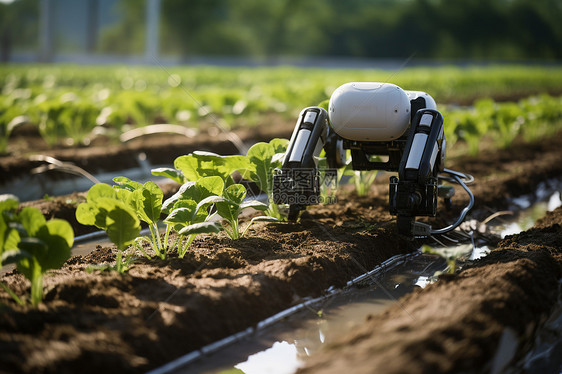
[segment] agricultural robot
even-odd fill
[[[398,232],[409,237],[426,237],[451,231],[461,223],[474,204],[474,197],[466,185],[472,181],[472,176],[445,168],[446,144],[442,117],[433,98],[425,92],[404,90],[391,83],[354,82],[344,84],[335,90],[329,101],[328,111],[320,107],[306,107],[300,114],[288,146],[281,168],[274,171],[273,188],[273,199],[276,204],[289,204],[289,220],[296,220],[300,212],[309,205],[318,204],[321,200],[321,181],[325,180],[325,174],[346,166],[348,150],[350,151],[352,168],[359,171],[380,170],[391,172],[389,190],[389,212],[396,217]],[[469,202],[460,213],[456,221],[444,228],[434,229],[428,224],[416,221],[417,216],[436,216],[438,198],[443,198],[447,207],[451,208],[451,200],[455,191],[451,184],[459,184],[469,196]],[[319,160],[324,149],[328,168],[319,169]]]

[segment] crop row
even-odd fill
[[[161,168],[152,170],[154,175],[168,177],[182,184],[177,193],[164,201],[162,190],[152,181],[142,184],[124,177],[114,177],[115,186],[99,183],[91,187],[86,196],[86,202],[79,204],[76,210],[76,217],[79,223],[94,226],[105,231],[118,250],[115,265],[101,265],[94,268],[100,270],[113,270],[123,274],[134,260],[134,249],[151,259],[154,255],[164,260],[173,251],[180,258],[184,257],[196,236],[202,233],[216,233],[223,231],[233,240],[242,237],[255,221],[279,221],[285,218],[272,198],[273,170],[278,166],[289,142],[285,139],[274,139],[268,143],[256,143],[248,150],[247,155],[222,156],[206,152],[197,152],[176,158],[173,168]],[[0,200],[0,265],[16,264],[17,268],[31,283],[31,304],[36,305],[42,301],[42,279],[47,270],[59,268],[69,258],[74,239],[72,228],[68,222],[58,219],[46,220],[37,208],[28,207],[18,210],[18,199],[11,195],[1,195]],[[244,179],[255,183],[267,197],[268,203],[246,198],[247,192],[245,185],[236,183],[232,176],[235,171]],[[252,219],[242,231],[239,220],[241,212],[249,207],[266,213]],[[20,305],[25,303],[5,285],[0,284]],[[141,235],[141,221],[148,226],[150,235]],[[175,240],[169,235],[175,231]],[[159,233],[163,225],[165,234]]]
[[[529,142],[552,134],[562,129],[562,97],[552,97],[544,94],[520,100],[516,102],[508,102],[498,103],[491,99],[478,99],[472,108],[458,108],[447,106],[442,110],[445,123],[445,135],[449,145],[455,144],[459,140],[466,141],[470,154],[476,154],[483,139],[490,139],[496,147],[507,148],[519,135]]]
[[[348,81],[390,81],[404,88],[429,92],[440,103],[471,103],[478,97],[524,97],[543,92],[558,92],[562,86],[562,69],[541,67],[433,68],[409,68],[397,71],[278,68],[222,68],[196,67],[144,68],[49,66],[0,66],[0,89],[0,152],[5,152],[10,134],[17,125],[27,122],[36,125],[47,143],[53,145],[63,141],[76,144],[87,144],[97,134],[118,135],[131,127],[160,123],[168,123],[197,127],[203,122],[216,122],[219,118],[225,127],[254,125],[264,121],[263,115],[274,112],[292,120],[303,107],[317,104],[329,97],[336,87]]]

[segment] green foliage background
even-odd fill
[[[445,59],[558,60],[562,58],[562,2],[558,0],[309,0],[161,0],[160,47],[162,54],[178,56],[240,56],[260,58],[275,58],[281,56],[334,56],[403,59],[413,55],[417,58]],[[94,50],[99,53],[128,54],[142,54],[144,50],[146,9],[146,0],[85,0],[83,7],[94,3],[113,2],[113,15],[118,21],[102,25]],[[16,0],[8,5],[0,3],[1,43],[3,48],[10,44],[33,47],[37,44],[39,12],[39,0]],[[63,7],[66,0],[51,0],[52,4]]]

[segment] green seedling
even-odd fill
[[[31,304],[36,307],[43,299],[43,276],[48,270],[60,268],[70,256],[70,251],[74,241],[74,236],[72,228],[68,222],[58,219],[54,219],[47,221],[39,210],[33,207],[25,207],[18,213],[14,212],[18,204],[17,199],[4,196],[0,199],[0,220],[1,254],[2,264],[16,264],[17,270],[25,276],[31,283]],[[22,304],[24,303],[2,283],[3,288],[7,290],[17,303]]]
[[[127,247],[133,244],[135,239],[139,236],[140,230],[140,222],[135,211],[130,204],[120,200],[128,194],[119,193],[119,191],[106,184],[100,183],[91,187],[87,194],[87,201],[79,205],[76,211],[76,217],[79,223],[86,225],[93,225],[105,231],[110,239],[117,247],[117,254],[115,267],[113,269],[120,273],[126,272],[127,268],[123,262],[122,256]]]
[[[210,196],[221,195],[224,187],[224,181],[219,176],[202,178],[195,183],[191,182],[184,184],[178,193],[171,198],[167,205],[173,204],[173,208],[163,222],[173,227],[179,234],[176,244],[178,248],[178,254],[180,258],[184,257],[188,248],[198,234],[205,233],[218,232],[222,229],[218,223],[206,221],[214,214],[209,214],[207,209],[211,203],[198,207],[199,202]]]
[[[343,173],[339,175],[349,177],[348,183],[354,184],[356,192],[358,196],[366,196],[377,175],[378,170],[363,171],[353,170],[350,156],[348,150],[348,159],[346,165],[343,169]],[[376,161],[381,161],[377,156]]]
[[[244,235],[250,226],[257,221],[277,221],[277,218],[269,216],[261,216],[253,218],[244,231],[240,235],[239,222],[239,216],[244,209],[251,208],[258,210],[265,211],[268,209],[268,205],[256,200],[252,200],[244,202],[247,192],[245,187],[240,184],[233,184],[224,189],[223,196],[211,196],[201,201],[198,205],[197,210],[209,203],[214,203],[219,215],[228,222],[230,229],[224,226],[224,229],[231,239],[237,239]]]
[[[455,247],[435,248],[425,245],[422,246],[422,252],[437,255],[445,259],[447,263],[446,273],[453,274],[459,269],[458,262],[461,258],[465,258],[472,250],[472,244],[468,244],[466,245],[460,245]]]
[[[208,221],[215,213],[209,214],[208,209],[213,202],[201,202],[210,197],[220,197],[223,193],[225,182],[220,176],[210,176],[201,178],[195,182],[188,182],[182,185],[178,192],[164,202],[163,207],[163,212],[169,215],[164,220],[167,226],[172,228],[179,234],[173,246],[178,248],[178,257],[183,258],[187,252],[187,250],[197,235],[204,233],[215,233],[220,231],[222,227],[219,223]]]
[[[266,213],[268,216],[280,219],[284,219],[281,214],[277,205],[273,203],[273,172],[275,168],[281,167],[282,157],[286,151],[288,143],[287,139],[275,138],[268,143],[262,142],[254,144],[248,151],[246,156],[247,162],[245,167],[238,169],[243,178],[249,179],[257,184],[261,191],[267,194],[269,203]]]
[[[128,204],[132,210],[136,213],[137,218],[147,224],[150,231],[151,237],[139,237],[135,239],[135,246],[141,250],[146,257],[151,258],[144,250],[140,242],[144,241],[149,243],[152,249],[157,256],[164,259],[168,252],[168,238],[172,227],[168,225],[163,241],[159,234],[158,229],[158,224],[162,212],[163,200],[163,194],[161,189],[153,181],[147,181],[144,185],[125,177],[117,177],[112,180],[117,184],[114,186],[120,199]]]

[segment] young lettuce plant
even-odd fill
[[[240,235],[239,222],[239,215],[244,209],[251,208],[258,210],[265,211],[268,209],[268,205],[256,200],[244,201],[247,193],[246,187],[240,184],[234,184],[225,188],[222,196],[211,196],[201,201],[198,205],[197,210],[202,206],[211,203],[215,204],[219,215],[229,223],[230,230],[224,226],[224,229],[231,239],[237,239],[244,235],[250,226],[256,221],[278,221],[277,218],[269,216],[259,216],[252,219],[244,231]]]
[[[163,220],[168,226],[173,228],[179,235],[174,244],[178,249],[178,257],[183,258],[187,252],[187,250],[197,235],[204,233],[216,233],[223,229],[219,222],[208,221],[214,214],[208,214],[208,208],[213,202],[200,203],[204,200],[210,197],[218,197],[222,195],[224,188],[224,180],[218,176],[210,176],[201,178],[195,182],[188,182],[182,185],[177,193],[164,202],[163,207],[163,212],[169,215]]]
[[[125,194],[121,193],[117,190],[106,184],[100,183],[91,187],[87,194],[87,201],[79,205],[76,211],[76,217],[78,222],[85,225],[93,225],[101,229],[106,231],[109,238],[117,247],[116,265],[111,269],[123,274],[127,269],[127,265],[123,263],[122,255],[128,246],[132,245],[140,233],[140,222],[135,211],[130,204],[121,200]]]
[[[31,304],[36,307],[43,299],[43,277],[47,270],[60,268],[70,256],[70,251],[74,241],[74,233],[69,223],[60,219],[52,219],[47,221],[39,210],[33,207],[25,207],[18,213],[14,212],[19,202],[11,198],[0,199],[0,208],[1,212],[0,219],[1,254],[2,264],[16,264],[17,270],[25,276],[31,283]],[[23,302],[3,284],[2,285],[18,303],[23,304]]]
[[[159,234],[158,225],[162,211],[163,201],[163,191],[153,182],[148,180],[144,185],[125,177],[117,177],[112,180],[116,183],[115,188],[119,197],[131,207],[135,211],[137,218],[147,224],[151,233],[151,237],[139,237],[135,239],[135,246],[141,250],[146,257],[151,258],[144,250],[140,244],[141,241],[148,242],[156,255],[164,260],[169,250],[168,243],[168,238],[172,227],[168,225],[163,240]]]
[[[273,203],[273,169],[281,167],[282,156],[286,151],[288,143],[288,139],[275,138],[268,143],[260,142],[253,145],[248,151],[246,157],[247,161],[245,167],[238,169],[243,178],[249,179],[257,184],[261,191],[267,194],[269,203],[266,212],[267,215],[278,219],[284,219],[281,214],[277,205]]]
[[[351,160],[349,156],[349,150],[348,152],[348,159],[346,165],[343,169],[342,177],[347,175],[349,178],[349,183],[354,185],[358,196],[366,196],[370,188],[376,177],[378,172],[377,170],[363,171],[353,170]],[[380,161],[380,159],[377,155],[377,158],[371,161]]]

